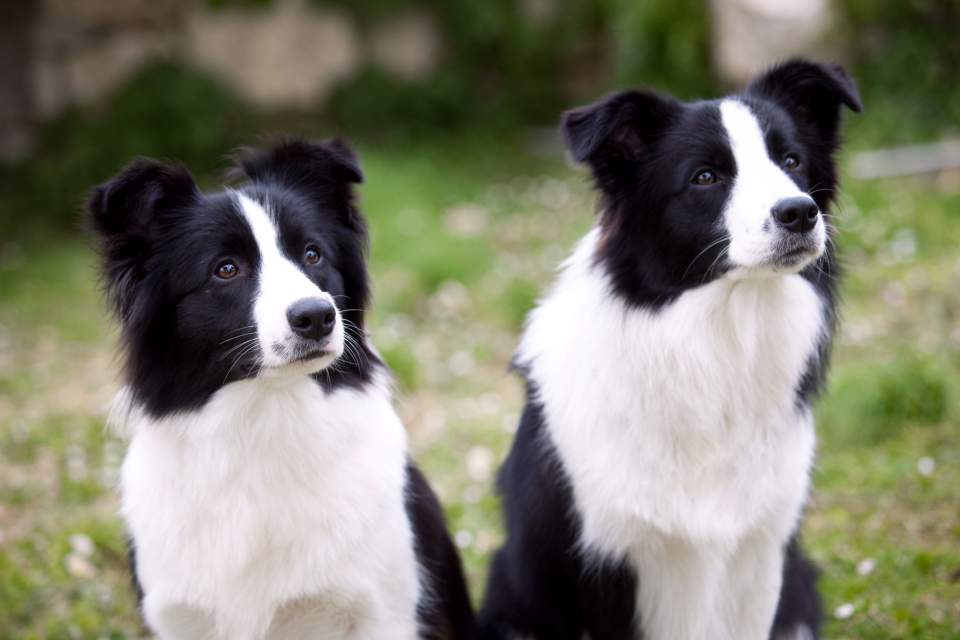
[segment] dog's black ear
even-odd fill
[[[600,155],[613,156],[626,160],[636,160],[641,156],[643,149],[672,118],[680,105],[675,99],[648,90],[628,90],[609,95],[595,103],[568,111],[563,115],[562,129],[566,144],[574,161],[592,164]]]
[[[333,168],[339,178],[345,182],[358,184],[363,183],[364,178],[357,155],[349,146],[345,141],[340,138],[332,138],[320,144],[321,148],[325,149],[330,155],[333,162]]]
[[[364,227],[362,219],[353,202],[353,185],[363,182],[364,177],[357,156],[345,142],[338,138],[317,142],[295,139],[284,140],[264,149],[243,149],[235,157],[236,169],[230,172],[230,179],[247,178],[254,181],[270,181],[309,193],[323,201],[332,199],[342,206],[347,215],[347,222],[361,231]]]
[[[116,176],[94,190],[88,199],[87,208],[89,225],[99,237],[103,258],[102,269],[111,301],[122,317],[126,317],[136,285],[142,280],[144,263],[150,254],[150,247],[161,213],[181,209],[199,197],[199,191],[193,178],[183,166],[171,165],[145,158],[134,161]]]
[[[88,201],[88,210],[93,228],[104,238],[111,239],[117,236],[134,236],[148,239],[156,213],[160,210],[187,204],[194,200],[199,194],[196,184],[189,172],[182,165],[166,164],[147,158],[141,158],[131,163],[116,176],[94,190]]]
[[[811,122],[817,126],[821,134],[831,141],[835,139],[840,117],[840,108],[845,106],[857,113],[862,111],[863,107],[856,84],[841,66],[833,64],[822,64],[800,59],[794,59],[775,66],[751,82],[746,91],[747,95],[756,95],[766,97],[782,105],[796,117],[804,121]]]
[[[234,172],[234,177],[245,176],[254,181],[272,180],[282,184],[301,187],[320,186],[328,189],[336,183],[346,185],[363,183],[363,175],[357,156],[344,141],[337,137],[326,141],[312,142],[296,139],[285,140],[265,149],[244,149],[234,158],[240,173]]]

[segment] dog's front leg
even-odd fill
[[[770,537],[769,532],[764,531],[747,537],[738,548],[730,562],[728,576],[729,592],[723,603],[726,626],[738,640],[765,640],[769,638],[779,598],[782,579],[785,542]]]
[[[216,637],[216,623],[213,615],[196,607],[190,606],[169,598],[160,590],[155,590],[146,594],[142,604],[143,615],[150,629],[162,640],[172,639],[197,640]]]
[[[745,640],[726,627],[721,605],[726,596],[727,555],[722,547],[694,544],[676,538],[663,540],[662,544],[641,551],[638,557],[640,619],[645,640]]]

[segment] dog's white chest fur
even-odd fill
[[[722,585],[738,579],[755,581],[765,599],[780,586],[757,578],[753,562],[777,563],[781,546],[794,529],[806,495],[815,439],[809,410],[796,404],[796,389],[823,330],[823,305],[813,288],[798,275],[719,280],[685,293],[656,313],[630,308],[610,294],[604,273],[591,262],[598,236],[595,230],[582,241],[553,290],[532,315],[519,350],[518,362],[529,367],[529,376],[544,407],[548,433],[570,479],[582,528],[581,541],[587,551],[632,562],[638,573],[640,611],[649,639],[754,638],[745,614],[719,602]]]
[[[134,417],[133,438],[122,471],[122,513],[137,546],[138,575],[145,591],[144,614],[151,627],[163,638],[415,638],[416,606],[420,590],[412,531],[403,505],[406,476],[406,435],[384,385],[372,385],[364,390],[341,389],[325,395],[317,384],[305,377],[296,382],[264,379],[235,383],[221,389],[202,410],[155,421]]]

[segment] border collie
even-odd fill
[[[599,220],[566,261],[553,288],[529,317],[514,363],[527,384],[527,401],[513,447],[499,475],[508,539],[494,559],[482,620],[488,636],[561,639],[727,640],[816,639],[821,618],[813,568],[799,550],[797,535],[816,444],[811,405],[823,382],[834,324],[836,268],[829,209],[837,184],[835,163],[841,106],[861,111],[857,88],[842,68],[794,60],[760,75],[742,94],[719,100],[685,103],[648,90],[623,91],[565,114],[562,129],[573,160],[588,164],[600,195]]]
[[[139,159],[94,192],[89,203],[92,224],[101,239],[106,290],[121,327],[126,383],[113,418],[132,439],[121,471],[122,513],[131,537],[131,558],[145,622],[163,639],[464,638],[472,633],[473,618],[458,556],[447,533],[438,501],[408,458],[405,430],[392,405],[388,371],[366,341],[363,312],[368,299],[366,224],[354,203],[353,184],[363,180],[356,158],[341,141],[314,143],[290,141],[263,152],[249,151],[240,157],[237,172],[246,181],[235,189],[203,195],[185,168]]]

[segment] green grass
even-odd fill
[[[819,410],[821,443],[814,493],[805,527],[805,541],[822,568],[830,638],[907,638],[937,640],[960,636],[960,254],[960,195],[926,182],[846,183],[839,215],[846,266],[844,321],[828,392]],[[372,321],[374,339],[401,380],[400,410],[410,430],[416,456],[447,507],[449,523],[460,542],[475,595],[480,595],[487,559],[501,537],[498,503],[492,492],[492,476],[509,445],[522,399],[521,384],[505,370],[524,316],[571,243],[590,225],[593,206],[585,178],[554,162],[529,155],[510,139],[360,148],[367,177],[361,200],[371,223],[375,299]],[[102,310],[92,268],[93,256],[83,241],[68,237],[0,245],[0,638],[122,638],[143,636],[129,586],[113,484],[124,446],[102,430],[103,409],[117,386],[111,323]],[[850,616],[840,620],[834,612],[845,604],[854,606]]]

